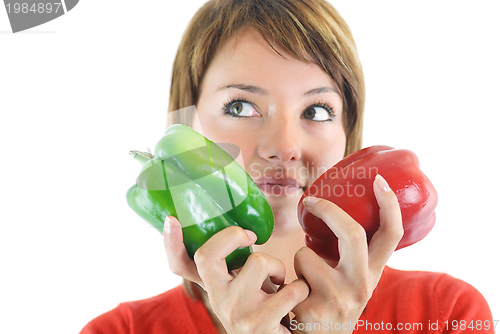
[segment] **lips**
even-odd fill
[[[297,180],[293,178],[285,176],[281,174],[276,176],[262,176],[254,180],[259,189],[265,194],[276,196],[287,196],[296,195],[299,191],[301,195],[304,190],[304,186]]]

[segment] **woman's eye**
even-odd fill
[[[311,106],[306,109],[303,113],[303,117],[308,120],[317,121],[327,121],[331,120],[333,116],[331,111],[326,109],[325,107],[317,106]]]
[[[231,116],[244,117],[248,117],[257,116],[259,115],[256,111],[254,107],[250,103],[241,101],[237,101],[237,102],[230,103],[230,104],[226,106],[226,113],[230,114]]]

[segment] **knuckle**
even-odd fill
[[[255,333],[258,331],[254,322],[250,321],[250,319],[245,319],[238,324],[238,326],[243,333]]]
[[[307,261],[312,251],[311,249],[306,246],[303,246],[296,252],[295,256],[298,261]]]
[[[372,289],[370,289],[370,287],[368,283],[368,280],[365,280],[356,291],[354,295],[354,302],[360,305],[365,305],[372,296]]]
[[[392,219],[394,220],[390,220],[388,225],[385,230],[385,232],[390,239],[396,241],[397,241],[401,240],[404,234],[404,228],[401,219]]]
[[[269,261],[266,255],[262,253],[256,252],[251,254],[247,260],[248,264],[255,270],[262,270],[267,268],[269,263]]]
[[[370,281],[369,277],[364,277],[362,280],[361,278],[353,295],[354,299],[354,302],[359,305],[365,305],[371,297],[373,292]]]
[[[402,225],[401,225],[394,229],[394,230],[391,234],[391,235],[395,240],[400,241],[404,235],[404,229]]]
[[[243,234],[245,233],[243,229],[239,226],[230,226],[226,228],[231,231],[233,233],[238,233]]]
[[[305,256],[308,252],[309,248],[307,246],[303,246],[296,252],[297,256]]]
[[[194,261],[196,264],[197,265],[202,265],[209,262],[211,257],[203,247],[200,247],[195,253],[193,257]]]
[[[299,288],[295,287],[291,287],[288,289],[286,289],[286,294],[288,299],[294,301],[299,301],[303,299],[303,294]]]
[[[351,228],[348,234],[348,236],[352,243],[357,244],[366,244],[367,242],[366,232],[362,226],[358,224],[354,224]]]
[[[248,238],[247,234],[244,229],[238,226],[229,226],[224,229],[224,231],[233,235],[238,239],[244,239]]]
[[[364,287],[359,289],[358,289],[354,296],[354,302],[359,305],[364,305],[368,302],[372,295],[371,289],[367,288],[369,287]]]
[[[359,314],[359,311],[364,309],[368,301],[371,297],[371,293],[367,290],[359,290],[355,292],[349,297],[337,300],[333,305],[335,310],[336,316],[340,319],[347,319],[351,318],[355,314]]]

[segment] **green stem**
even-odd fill
[[[154,159],[154,155],[150,153],[132,150],[133,151],[129,151],[129,155],[133,155],[134,159],[135,159],[143,165],[148,161]]]

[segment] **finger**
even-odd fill
[[[290,330],[290,313],[287,313],[282,319],[280,322],[282,326],[283,326],[287,329]],[[275,292],[281,291],[286,285],[287,284],[283,284],[278,287],[278,288]]]
[[[190,259],[183,242],[182,228],[178,220],[172,216],[167,216],[164,224],[163,237],[164,245],[167,255],[170,270],[175,274],[194,282],[204,287],[195,264],[191,258]]]
[[[329,276],[332,269],[329,265],[312,250],[308,247],[304,246],[297,251],[294,257],[294,267],[296,274],[299,279],[305,279],[306,283],[310,286],[321,286],[325,284],[325,278]]]
[[[265,301],[265,307],[262,307],[262,312],[259,319],[265,319],[265,321],[275,321],[280,322],[283,318],[286,315],[307,298],[310,292],[309,287],[303,279],[298,279],[281,287],[277,293],[271,295],[269,299]]]
[[[269,277],[269,276],[263,281],[261,289],[268,294],[274,293],[278,290],[278,285],[283,284],[283,279],[278,279],[274,277]],[[228,273],[234,278],[236,278],[239,274],[243,267],[240,267],[242,268],[232,270]]]
[[[237,277],[233,281],[232,288],[237,289],[245,289],[248,293],[253,294],[259,291],[262,287],[266,288],[265,292],[269,291],[269,286],[265,284],[267,280],[276,284],[280,285],[284,283],[286,269],[284,264],[276,258],[265,253],[255,252],[249,256]],[[276,292],[275,288],[272,292]]]
[[[224,229],[214,235],[197,250],[194,255],[194,259],[198,272],[208,290],[216,290],[225,289],[229,283],[233,278],[228,272],[227,266],[225,258],[239,247],[247,247],[253,244],[257,238],[255,234],[251,231],[245,230],[240,227],[232,226]]]
[[[326,200],[313,197],[306,197],[303,202],[308,211],[324,221],[338,238],[339,251],[340,257],[339,263],[336,269],[346,268],[354,275],[364,275],[367,269],[368,255],[366,233],[363,227],[338,206],[331,202]]]
[[[404,232],[402,224],[401,210],[396,195],[390,188],[387,182],[381,175],[377,175],[373,185],[374,193],[380,208],[379,212],[380,222],[380,227],[372,238],[369,247],[369,264],[370,270],[380,275],[389,258],[394,251],[402,237]]]

